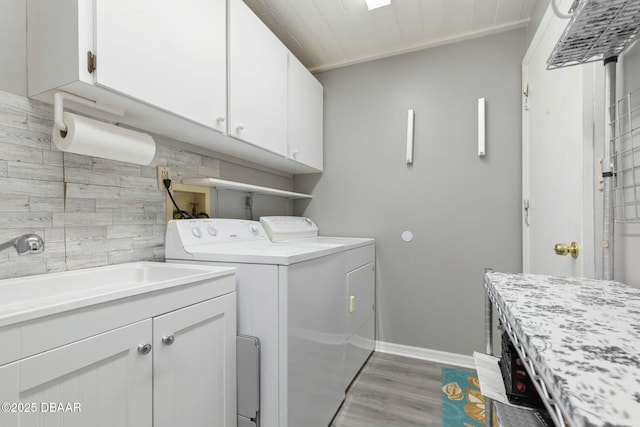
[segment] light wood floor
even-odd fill
[[[441,395],[441,369],[443,365],[426,361],[382,353],[374,353],[349,388],[345,401],[330,427],[441,427],[442,400]]]

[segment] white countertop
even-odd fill
[[[10,279],[0,281],[0,327],[18,323],[78,308],[111,301],[197,282],[209,279],[231,275],[235,272],[234,268],[178,264],[168,264],[156,262],[136,262],[79,270]]]
[[[562,408],[571,427],[640,427],[640,290],[619,282],[522,274],[508,274],[492,272],[486,274],[485,285],[495,297],[525,349],[532,358],[535,366],[557,403]]]

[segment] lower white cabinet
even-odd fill
[[[235,398],[236,394],[235,365],[235,349],[236,305],[235,294],[218,298],[155,318],[153,323],[154,371],[153,391],[154,401],[154,427],[199,426],[235,426],[236,416]]]
[[[149,319],[26,358],[0,368],[0,387],[3,407],[0,416],[0,426],[65,426],[152,426],[152,354],[144,356],[138,352],[138,346],[150,342],[153,322]]]
[[[236,325],[236,292],[230,292],[211,298],[212,285],[149,297],[138,297],[132,307],[142,313],[158,312],[145,319],[26,357],[0,367],[1,426],[78,427],[116,426],[121,427],[206,427],[236,427],[236,360],[235,347]],[[54,325],[59,317],[78,318],[90,323],[94,317],[112,316],[114,324],[119,321],[117,302],[80,309],[35,321]],[[234,288],[234,276],[224,278],[226,290]],[[27,335],[30,325],[18,326]],[[48,333],[56,335],[56,328],[51,328]]]

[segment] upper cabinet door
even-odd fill
[[[226,0],[186,0],[178,2],[170,2],[166,0],[96,0],[95,19],[95,41],[97,61],[96,83],[201,124],[222,131],[226,130]]]
[[[320,173],[323,169],[323,87],[295,56],[290,53],[289,61],[289,157],[299,162],[317,169]]]
[[[229,35],[229,135],[287,157],[287,49],[280,41],[241,0],[232,0],[228,3],[230,8]]]

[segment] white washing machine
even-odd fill
[[[166,262],[202,263],[237,267],[238,333],[258,337],[260,341],[260,394],[259,425],[263,427],[327,427],[344,398],[346,387],[374,348],[374,239],[317,237],[317,227],[309,220],[296,218],[291,220],[278,220],[269,225],[271,234],[286,234],[286,241],[272,242],[260,222],[228,219],[202,219],[170,221],[167,228],[166,247]]]

